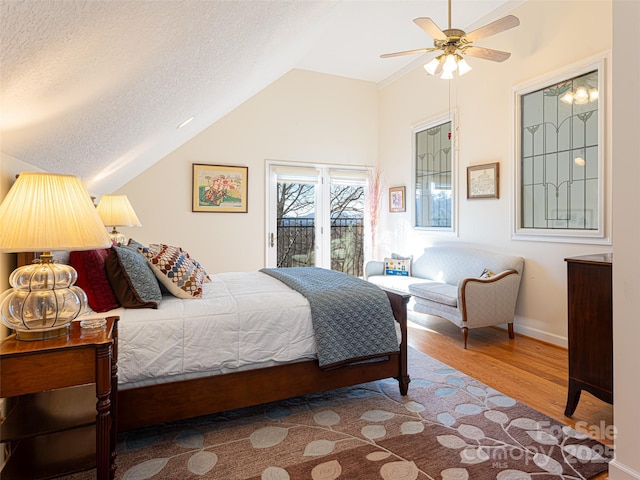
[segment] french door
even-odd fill
[[[349,168],[324,165],[296,165],[267,162],[267,206],[267,267],[286,267],[317,266],[340,271],[362,277],[364,253],[365,200],[368,170],[361,168]]]

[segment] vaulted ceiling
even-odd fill
[[[0,0],[0,147],[4,153],[48,171],[79,175],[93,193],[111,193],[293,68],[297,68],[382,83],[426,61],[425,55],[380,59],[382,53],[432,46],[432,39],[412,23],[413,17],[428,16],[444,29],[447,25],[447,0],[271,0]],[[501,16],[523,0],[453,0],[452,26],[469,31]],[[194,121],[182,128],[176,127],[192,116]]]

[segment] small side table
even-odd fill
[[[7,399],[9,406],[8,414],[0,426],[0,442],[9,446],[9,457],[0,474],[2,480],[52,478],[95,468],[97,480],[113,480],[115,471],[117,372],[117,317],[109,317],[104,328],[93,330],[82,329],[77,321],[72,322],[69,336],[40,341],[17,341],[14,334],[0,342],[0,396]]]

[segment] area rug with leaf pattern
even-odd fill
[[[408,396],[399,395],[397,381],[390,379],[239,410],[123,433],[119,437],[116,478],[129,480],[162,479],[286,480],[381,479],[389,480],[430,479],[454,480],[473,479],[523,480],[562,479],[587,479],[606,470],[613,453],[610,448],[421,353],[411,349],[409,359],[411,382]]]

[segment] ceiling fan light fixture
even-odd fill
[[[424,65],[424,68],[428,74],[433,75],[435,75],[435,73],[440,63],[441,56],[440,56],[433,58],[430,62]]]
[[[449,80],[454,78],[453,73],[452,71],[443,70],[443,72],[440,78],[442,79]]]
[[[457,63],[456,58],[454,55],[450,54],[447,54],[443,66],[444,73],[445,72],[451,73],[455,71],[457,67]]]
[[[569,105],[573,103],[574,99],[574,93],[570,90],[560,98],[561,101]]]
[[[461,76],[467,73],[472,70],[472,67],[468,64],[464,58],[460,57],[457,64],[458,68],[458,72],[459,76]]]
[[[574,103],[580,105],[581,105],[585,104],[589,102],[589,94],[587,90],[584,86],[581,86],[576,89],[576,91],[574,95]]]
[[[559,99],[563,102],[569,105],[574,104],[579,105],[583,105],[588,103],[597,101],[599,97],[599,93],[597,88],[588,86],[581,86],[577,87],[575,91],[569,90]]]
[[[433,47],[408,50],[391,53],[382,54],[380,58],[386,58],[432,52],[442,52],[424,66],[426,73],[445,79],[454,79],[454,72],[458,69],[458,77],[467,73],[472,69],[463,58],[462,54],[477,58],[498,62],[502,62],[510,58],[510,53],[488,48],[478,47],[471,45],[476,41],[502,32],[520,25],[518,18],[512,15],[508,15],[467,33],[462,29],[451,28],[451,6],[452,0],[448,0],[448,29],[442,30],[430,17],[420,17],[412,19],[414,23],[433,39]]]

